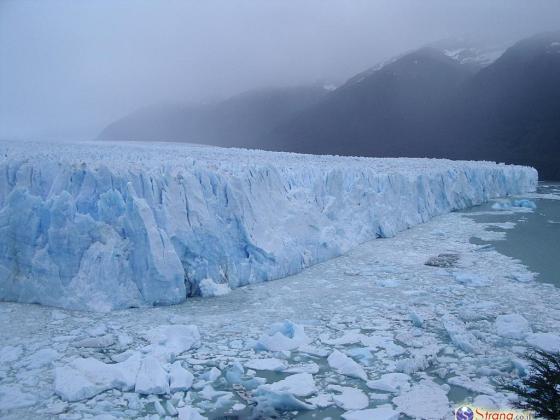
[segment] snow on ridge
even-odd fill
[[[536,190],[537,172],[532,168],[491,163],[424,159],[383,159],[306,155],[176,144],[156,144],[0,142],[0,300],[38,303],[75,309],[108,310],[136,306],[175,304],[200,293],[199,282],[206,278],[233,288],[250,283],[270,280],[296,273],[308,266],[342,254],[358,244],[378,237],[386,237],[440,214],[478,204],[492,198]]]

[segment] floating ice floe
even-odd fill
[[[246,377],[243,366],[239,362],[235,362],[224,370],[224,376],[228,383],[235,387],[242,387],[244,393],[248,390],[252,390],[257,388],[266,382],[266,378],[254,377]]]
[[[492,281],[485,275],[475,273],[471,272],[455,272],[454,277],[457,282],[466,286],[475,287],[479,287],[488,286]]]
[[[170,362],[178,355],[200,344],[200,336],[196,326],[178,325],[163,325],[151,330],[145,335],[152,343],[141,350],[147,354],[143,355],[130,351],[123,353],[129,357],[115,357],[123,361],[111,364],[104,363],[94,358],[79,358],[55,369],[55,391],[64,401],[77,401],[89,398],[110,389],[117,389],[123,391],[133,390],[138,393],[145,394],[170,394],[170,381],[174,391],[185,390],[191,387],[193,381],[192,374],[186,371],[177,363],[171,365],[170,374],[165,370],[162,363]]]
[[[395,343],[392,336],[384,336],[372,335],[370,336],[363,336],[361,339],[362,344],[370,348],[379,348],[384,349],[387,354],[392,357],[400,355],[406,352],[405,348]]]
[[[329,351],[327,349],[306,344],[302,345],[300,345],[297,350],[302,353],[305,353],[313,356],[322,357],[326,357],[329,355]]]
[[[373,363],[374,359],[372,352],[369,348],[361,347],[353,347],[346,350],[347,355],[354,359],[358,360],[361,365],[369,366]]]
[[[256,347],[257,350],[279,351],[287,351],[294,350],[301,346],[311,343],[309,337],[305,334],[304,327],[296,324],[286,319],[285,321],[273,324],[269,329],[266,334],[262,335],[257,342]]]
[[[518,314],[509,314],[505,315],[499,315],[496,319],[495,323],[497,334],[503,337],[514,339],[521,340],[527,336],[531,332],[531,328],[528,321],[522,316]]]
[[[300,400],[290,393],[285,391],[275,391],[260,387],[255,393],[254,399],[257,404],[257,410],[265,415],[261,417],[267,418],[267,414],[276,414],[276,410],[282,411],[305,410],[311,410],[315,408],[315,406]]]
[[[477,407],[481,407],[485,409],[496,409],[500,408],[500,406],[496,400],[496,398],[492,396],[488,395],[477,395],[473,400],[473,406]]]
[[[408,374],[398,373],[389,373],[381,375],[379,379],[367,381],[367,387],[373,390],[388,392],[393,393],[399,393],[406,390],[410,389],[410,382],[411,378]]]
[[[473,392],[477,394],[490,394],[494,393],[494,391],[487,378],[488,377],[476,378],[471,378],[464,375],[459,375],[447,379],[447,385],[454,385]]]
[[[560,336],[552,333],[536,333],[532,334],[528,334],[526,338],[527,343],[535,347],[544,351],[553,353],[560,352]]]
[[[536,274],[531,272],[526,272],[522,273],[513,273],[508,276],[508,278],[510,278],[518,282],[527,283],[535,280]]]
[[[28,392],[23,391],[19,385],[0,385],[0,414],[4,411],[27,407],[32,406],[37,403],[37,397]]]
[[[352,387],[335,385],[330,385],[326,389],[337,392],[332,397],[332,398],[337,406],[344,410],[360,410],[366,408],[369,404],[369,400],[366,394],[360,390],[356,388]]]
[[[289,376],[282,380],[269,384],[261,385],[255,392],[255,400],[258,405],[258,409],[266,411],[271,409],[274,410],[309,410],[315,408],[314,405],[301,401],[296,397],[307,397],[317,392],[315,383],[311,374],[303,373]]]
[[[315,396],[307,399],[307,402],[319,408],[323,408],[331,406],[334,404],[333,397],[333,395],[329,393],[320,393]]]
[[[194,375],[183,367],[179,361],[175,361],[171,366],[169,372],[170,392],[173,393],[180,391],[188,391],[191,387],[193,383],[194,379]]]
[[[118,389],[122,391],[129,391],[135,388],[137,374],[141,363],[140,355],[134,355],[124,362],[112,364],[106,364],[94,358],[79,358],[75,359],[66,365],[55,368],[55,380],[54,384],[55,392],[58,395],[65,401],[77,401],[90,398],[100,393],[110,389]]]
[[[275,392],[286,392],[299,397],[307,397],[317,392],[316,386],[312,375],[307,373],[296,374],[291,375],[282,380],[269,384],[262,385],[259,389],[264,389]]]
[[[399,412],[394,410],[392,405],[388,404],[385,404],[372,409],[359,410],[355,411],[349,411],[342,414],[342,418],[346,420],[398,420],[400,415]]]
[[[224,402],[232,398],[233,394],[228,391],[222,391],[216,390],[211,384],[206,384],[202,390],[198,391],[198,396],[203,399],[211,401],[217,399],[216,403],[217,403],[214,407],[215,409],[219,408],[219,404]]]
[[[334,350],[328,358],[327,360],[330,367],[336,370],[339,373],[351,377],[364,380],[367,380],[367,375],[365,371],[359,364],[349,357],[337,350]]]
[[[281,371],[285,370],[289,364],[284,360],[273,358],[264,358],[262,359],[253,359],[248,361],[244,363],[245,367],[256,370]]]
[[[464,323],[456,317],[450,314],[445,314],[442,319],[443,325],[453,343],[462,350],[468,353],[478,353],[482,352],[482,345],[478,339],[470,332],[466,328]]]
[[[115,336],[108,334],[100,336],[90,337],[79,340],[74,343],[74,346],[78,347],[89,348],[104,348],[109,347],[115,343]]]
[[[437,345],[425,343],[422,348],[408,349],[412,357],[402,358],[395,363],[395,370],[409,375],[416,372],[426,370],[437,359],[437,355],[441,347]]]
[[[392,402],[396,405],[398,410],[402,413],[413,418],[438,419],[445,419],[449,418],[451,411],[446,393],[440,386],[429,380],[422,380],[418,385],[413,385],[411,389],[402,393],[398,396],[394,398]]]
[[[197,327],[193,325],[162,325],[149,330],[145,335],[151,344],[143,349],[144,353],[149,353],[157,357],[166,362],[172,362],[176,356],[181,354],[191,349],[200,346],[200,334]]]
[[[0,362],[7,363],[15,361],[19,359],[23,353],[23,349],[22,346],[12,346],[8,345],[0,348]]]
[[[24,363],[28,369],[36,369],[45,366],[49,366],[56,360],[60,358],[60,354],[56,350],[50,349],[41,349],[27,358],[26,362]]]
[[[492,210],[511,210],[513,207],[529,209],[536,209],[537,207],[534,201],[525,199],[512,200],[514,201],[504,200],[495,202],[492,206]]]
[[[283,370],[283,372],[288,373],[307,373],[314,374],[318,373],[320,369],[318,365],[316,363],[312,362],[307,362],[309,363],[303,363],[299,364],[291,365]]]
[[[194,408],[190,406],[186,406],[177,409],[178,415],[179,420],[206,420],[207,418],[203,416]]]
[[[526,208],[535,209],[538,207],[537,206],[534,201],[533,201],[526,199],[521,199],[517,200],[513,200],[512,205],[514,207],[519,207]]]
[[[411,310],[409,314],[409,317],[415,327],[421,328],[423,325],[425,321],[423,316],[419,314],[417,310]]]
[[[201,379],[202,379],[209,382],[213,382],[217,380],[221,375],[222,374],[220,370],[216,367],[212,367],[207,371],[203,374],[201,375]]]
[[[353,330],[345,331],[343,335],[337,338],[330,338],[326,333],[320,337],[322,342],[326,344],[337,346],[344,345],[359,343],[363,337],[363,336],[358,329]]]
[[[142,361],[136,377],[135,388],[135,393],[146,394],[169,394],[170,390],[168,373],[164,369],[158,359],[152,356],[148,355]]]

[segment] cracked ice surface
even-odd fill
[[[351,419],[388,418],[423,416],[452,418],[451,410],[466,401],[506,408],[509,396],[496,388],[497,377],[515,378],[527,371],[524,354],[532,345],[557,351],[560,347],[560,290],[552,285],[515,279],[532,277],[519,261],[500,254],[490,247],[469,243],[471,237],[500,239],[504,233],[492,231],[493,223],[478,223],[458,213],[450,213],[386,239],[366,242],[343,256],[312,267],[292,277],[249,286],[212,299],[194,298],[178,306],[132,309],[103,314],[70,311],[15,303],[0,303],[0,359],[0,416],[10,419],[49,417],[80,419],[102,414],[117,417],[179,416],[196,419],[238,414],[242,418],[254,413],[265,415],[280,409],[280,418],[310,419],[312,414]],[[70,401],[56,392],[55,372],[82,371],[88,375],[74,374],[75,388],[61,385],[60,390],[82,400]],[[426,266],[425,262],[443,253],[459,256],[452,267]],[[357,366],[365,373],[367,379],[346,375],[341,366]],[[457,282],[457,273],[468,273],[471,278],[485,277],[485,282]],[[106,366],[91,372],[88,368],[101,362]]]
[[[227,294],[231,288],[279,278],[299,272],[304,268],[344,253],[359,244],[377,237],[391,237],[400,231],[444,213],[481,203],[491,198],[533,191],[537,181],[537,171],[527,167],[498,165],[488,162],[466,162],[426,159],[381,159],[303,155],[170,144],[46,143],[0,142],[0,300],[104,311],[120,308],[180,303],[192,295],[214,296]],[[393,279],[379,280],[389,286],[399,286]]]

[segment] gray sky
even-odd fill
[[[402,52],[443,38],[469,36],[495,43],[508,42],[542,31],[560,29],[560,0],[204,0],[193,1],[185,0],[0,0],[0,138],[34,138],[89,139],[95,137],[106,124],[142,106],[162,102],[194,102],[218,99],[252,88],[313,83],[319,81],[341,82],[380,61]]]

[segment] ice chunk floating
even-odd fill
[[[75,309],[108,310],[127,307],[175,304],[209,289],[217,294],[242,285],[274,279],[297,273],[308,266],[342,254],[358,244],[379,237],[390,237],[400,231],[438,215],[484,202],[490,199],[536,190],[537,172],[532,168],[483,162],[461,162],[421,159],[380,159],[305,155],[170,144],[43,143],[0,142],[0,300],[37,303]]]

